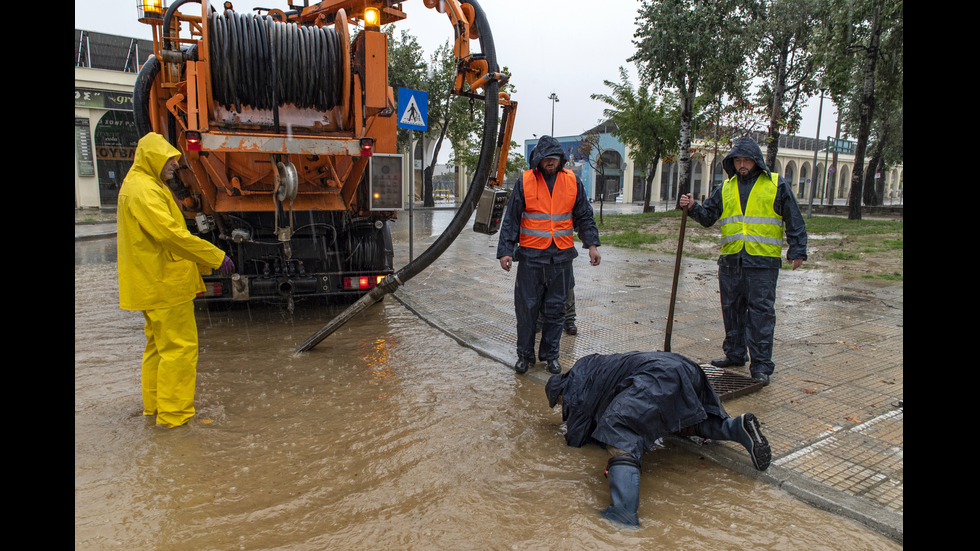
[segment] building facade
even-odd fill
[[[152,52],[152,41],[96,33],[75,29],[76,59],[75,80],[75,208],[115,207],[119,186],[131,167],[138,138],[133,113],[133,88],[136,81],[139,66]]]
[[[615,127],[606,123],[577,136],[554,137],[562,144],[570,161],[568,166],[582,181],[590,198],[595,201],[642,203],[646,176],[642,167],[635,166],[630,155],[630,148],[612,135]],[[834,153],[826,150],[825,141],[791,135],[781,136],[776,165],[771,170],[790,182],[799,203],[809,202],[812,189],[815,204],[846,204],[854,165],[854,155],[850,153],[838,153],[834,164]],[[696,198],[703,201],[712,190],[726,179],[721,162],[730,150],[696,141],[692,155],[691,188]],[[661,163],[656,168],[651,189],[651,204],[675,204],[678,192],[678,166],[675,162]],[[898,165],[877,176],[884,179],[885,204],[900,204],[902,199],[903,165]],[[527,159],[539,139],[525,140],[524,154]],[[840,149],[853,151],[853,142],[839,140]],[[584,137],[594,132],[599,139],[594,143],[587,143]],[[765,154],[764,136],[754,136]],[[817,159],[814,169],[815,150]]]

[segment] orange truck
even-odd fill
[[[390,225],[403,205],[403,164],[396,150],[397,102],[388,80],[388,44],[382,25],[405,19],[402,3],[390,0],[328,0],[318,3],[239,12],[227,1],[215,7],[205,0],[174,0],[167,8],[158,0],[143,0],[139,20],[153,27],[154,53],[141,68],[134,90],[135,119],[140,135],[157,131],[182,151],[181,167],[169,186],[193,233],[221,247],[234,261],[238,272],[231,276],[205,275],[206,301],[292,300],[312,297],[363,296],[387,278],[395,279]],[[454,33],[458,73],[454,83],[446,83],[456,94],[486,101],[493,129],[484,133],[485,147],[466,207],[474,209],[485,190],[499,185],[509,143],[516,104],[497,90],[503,77],[483,53],[470,53],[470,40],[489,33],[483,13],[475,1],[421,0],[421,5],[446,13]]]

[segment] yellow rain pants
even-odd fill
[[[186,423],[195,413],[194,405],[198,351],[197,331],[193,301],[175,307],[143,311],[145,322],[144,331],[147,343],[144,351],[142,365],[142,391],[145,415],[156,415],[156,423],[168,427],[175,427]]]

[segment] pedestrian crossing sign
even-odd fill
[[[399,87],[398,92],[398,128],[425,131],[427,130],[427,103],[428,93]]]

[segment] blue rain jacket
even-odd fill
[[[546,393],[552,408],[557,403],[558,395],[562,395],[562,417],[567,427],[565,438],[569,446],[580,447],[591,442],[624,450],[637,460],[660,438],[705,420],[709,414],[724,418],[729,417],[700,366],[686,357],[671,352],[631,352],[611,355],[594,354],[582,358],[567,372],[552,376],[546,384]]]

